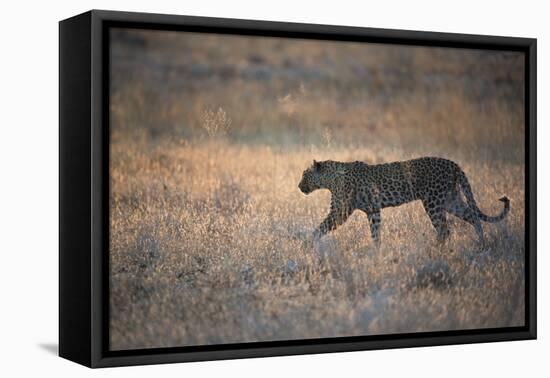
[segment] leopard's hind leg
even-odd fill
[[[478,237],[481,246],[485,246],[485,242],[483,230],[480,220],[475,211],[470,208],[457,194],[452,200],[448,201],[445,206],[445,210],[449,213],[470,224],[474,227]]]

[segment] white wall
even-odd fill
[[[530,375],[541,376],[543,371],[550,371],[548,362],[549,328],[542,315],[548,314],[548,301],[542,298],[548,291],[549,260],[546,255],[550,241],[545,238],[548,222],[543,214],[550,211],[550,201],[542,196],[548,192],[549,180],[545,164],[550,163],[550,151],[543,148],[550,140],[547,128],[549,76],[545,68],[549,66],[550,30],[545,1],[419,1],[319,1],[277,0],[268,2],[239,0],[153,1],[136,0],[126,1],[85,0],[76,2],[5,2],[2,11],[0,89],[2,97],[0,116],[1,207],[0,288],[0,373],[4,377],[37,374],[77,377],[101,374],[107,376],[253,376],[281,377],[302,374],[309,376],[434,376],[457,377],[484,375],[502,377]],[[57,105],[58,21],[91,8],[316,23],[532,37],[539,38],[538,51],[539,223],[539,341],[530,341],[396,350],[155,366],[90,371],[55,356],[52,351],[57,343],[57,278],[58,214],[57,210],[58,150]]]

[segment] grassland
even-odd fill
[[[161,32],[126,31],[112,34],[110,249],[110,348],[125,349],[412,332],[516,326],[524,324],[524,222],[523,63],[520,56],[508,53],[272,39],[237,38]],[[453,159],[466,171],[480,207],[490,215],[500,212],[499,196],[508,195],[512,209],[507,219],[499,224],[484,224],[488,247],[480,251],[473,228],[451,217],[452,238],[446,247],[437,248],[433,229],[419,202],[382,211],[382,249],[372,247],[366,216],[356,211],[346,224],[314,246],[310,234],[327,213],[330,195],[324,190],[305,197],[297,188],[302,172],[314,159],[361,160],[373,164],[421,156],[439,156]]]

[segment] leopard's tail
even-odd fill
[[[466,200],[470,208],[476,212],[480,220],[487,222],[493,223],[498,222],[502,220],[506,217],[510,210],[510,201],[505,195],[498,200],[504,203],[504,207],[500,214],[496,216],[489,216],[483,213],[478,207],[473,195],[472,190],[467,178],[462,170],[461,170],[458,178],[458,182],[466,198]]]

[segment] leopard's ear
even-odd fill
[[[313,166],[314,170],[319,170],[320,166],[320,163],[315,160],[313,160]]]

